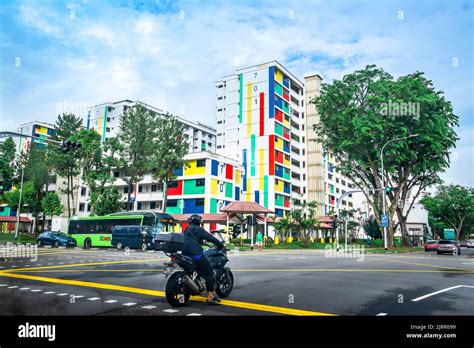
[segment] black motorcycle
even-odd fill
[[[172,260],[163,264],[166,266],[164,272],[167,279],[165,291],[167,302],[174,307],[179,307],[187,304],[191,295],[198,295],[207,291],[204,278],[197,273],[197,266],[191,257],[184,255],[179,252],[168,253],[164,248],[160,248]],[[211,247],[203,252],[206,258],[207,257],[214,272],[214,279],[216,283],[216,292],[220,297],[225,298],[229,296],[233,288],[234,282],[234,278],[230,268],[225,266],[228,261],[227,254],[228,249],[215,247],[208,244],[203,244]]]

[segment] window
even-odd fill
[[[204,186],[205,184],[205,179],[196,179],[196,184],[197,188],[199,186]]]
[[[336,193],[340,193],[340,189],[338,188],[336,188]]]
[[[170,188],[174,188],[178,187],[178,181],[174,180],[175,181],[169,181],[168,183],[168,187]]]
[[[137,202],[137,210],[141,210],[142,208],[142,203],[141,202]]]
[[[126,186],[123,188],[124,194],[126,194],[128,193],[128,186]]]
[[[223,111],[223,109],[221,108],[217,110],[218,112]]]
[[[144,186],[140,185],[138,187],[138,192],[141,193],[143,192],[143,187]]]
[[[85,210],[85,204],[84,203],[80,203],[79,206],[79,210],[80,212],[84,212]]]
[[[106,127],[106,132],[110,132],[112,130],[108,127]]]
[[[205,159],[200,159],[202,160],[197,160],[197,162],[196,166],[199,167],[205,167]]]
[[[87,212],[90,212],[91,210],[91,204],[88,204],[87,207]]]
[[[86,194],[87,190],[86,187],[81,187],[81,196],[86,196]]]
[[[221,149],[223,147],[219,145],[218,147],[217,145],[217,149]]]
[[[114,173],[114,177],[117,178],[120,176],[120,172],[116,171]]]
[[[328,174],[328,179],[330,180],[334,179],[333,178],[332,174]]]
[[[339,180],[339,178],[336,178],[335,182],[336,180],[336,184],[337,183],[341,182]]]
[[[178,201],[176,200],[168,200],[167,205],[169,207],[177,207],[178,205]]]
[[[156,192],[157,190],[157,186],[158,185],[154,184],[152,185],[151,186],[151,192]]]
[[[150,209],[156,209],[156,202],[150,202]]]
[[[221,120],[216,122],[218,123],[216,124],[222,124],[224,122]]]
[[[346,181],[344,180],[342,180],[342,185],[346,185]]]
[[[197,206],[204,206],[204,198],[198,198],[200,199],[196,199],[195,204]]]
[[[218,100],[222,100],[223,99],[222,95],[221,97],[218,97]]]
[[[212,143],[210,142],[208,142],[208,146],[211,147],[212,145]]]

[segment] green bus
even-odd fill
[[[82,217],[74,217],[69,220],[68,235],[76,240],[78,247],[112,247],[111,241],[112,239],[112,231],[115,226],[122,225],[142,225],[152,227],[152,233],[169,232],[173,231],[174,219],[170,214],[166,214],[149,211],[134,211],[132,212],[126,212],[116,213],[104,216]]]

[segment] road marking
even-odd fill
[[[69,294],[66,293],[59,293],[61,294],[57,294],[57,296],[65,296]]]
[[[87,298],[87,300],[91,301],[95,301],[101,299],[97,297],[90,297],[92,298]]]
[[[40,289],[32,289],[31,292],[41,292],[44,290]]]
[[[83,295],[73,295],[75,299],[80,298],[86,297]]]
[[[0,284],[0,287],[5,287],[9,284]]]
[[[118,269],[106,270],[108,269],[102,270],[95,269],[89,270],[90,269],[68,270],[69,269],[61,270],[49,270],[45,269],[47,270],[31,270],[20,271],[23,273],[61,273],[68,272],[66,273],[73,272],[88,272],[86,273],[93,272],[149,272],[162,273],[163,271],[164,270],[144,269],[122,269],[116,270]]]
[[[108,301],[104,301],[104,303],[115,303],[119,301],[116,300],[106,300]]]
[[[185,315],[187,316],[202,316],[202,314],[196,313],[191,313],[189,314]]]
[[[53,294],[56,292],[54,291],[49,291],[47,292],[42,293],[44,294]]]
[[[232,269],[232,272],[391,272],[398,273],[396,272],[419,273],[457,273],[468,274],[473,273],[474,275],[474,270],[454,270],[450,271],[436,270],[428,270],[406,269]]]
[[[384,313],[382,312],[376,315],[377,316],[386,316],[387,314],[388,313]]]
[[[411,262],[395,260],[391,259],[381,258],[372,257],[368,257],[367,259],[380,260],[388,262],[392,262],[399,263],[416,265],[421,266],[430,267],[447,269],[456,270],[462,270],[471,272],[473,270],[467,269],[459,268],[444,266],[431,264],[427,264]]]
[[[131,302],[122,304],[124,306],[132,306],[138,304],[136,303]]]
[[[20,290],[28,290],[31,288],[25,287],[23,288],[18,289]]]
[[[170,309],[165,309],[167,310],[163,310],[163,312],[172,313],[180,312],[178,311],[180,310]]]
[[[28,270],[45,269],[53,269],[69,267],[78,267],[89,266],[104,265],[121,264],[132,263],[143,262],[147,261],[148,262],[168,260],[168,258],[153,258],[155,259],[133,260],[110,261],[103,262],[99,262],[85,263],[84,264],[78,263],[74,264],[74,261],[71,261],[72,264],[67,265],[45,266],[41,267],[23,268],[16,269],[15,272]],[[83,262],[87,262],[85,261],[80,261]]]
[[[146,305],[148,306],[144,306],[140,308],[147,309],[153,309],[158,307],[156,306],[150,305]]]
[[[432,296],[445,292],[455,289],[463,287],[472,288],[474,289],[474,286],[460,285],[456,285],[458,286],[455,286],[447,288],[431,293],[428,294],[411,300],[412,302],[416,302]]]
[[[7,288],[11,289],[18,288],[18,286],[10,286]]]
[[[95,288],[135,293],[159,297],[166,297],[165,292],[156,290],[123,286],[113,284],[99,283],[65,279],[53,278],[21,274],[0,272],[0,277],[6,277],[32,280],[67,285],[72,285]],[[228,300],[222,300],[221,305],[260,311],[290,315],[307,316],[335,316],[335,314],[297,309],[252,303],[240,301]],[[190,300],[201,302],[205,302],[207,298],[194,296]]]

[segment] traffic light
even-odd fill
[[[79,149],[81,146],[81,144],[73,142],[72,142],[69,140],[63,140],[62,145],[61,143],[60,149],[62,153],[66,153],[70,151],[71,150]]]
[[[247,224],[250,225],[254,225],[255,223],[253,215],[249,215],[248,217],[247,215]]]

